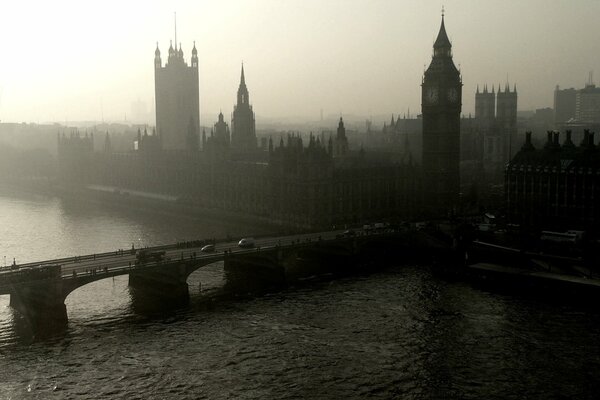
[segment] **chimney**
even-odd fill
[[[526,138],[524,145],[522,146],[522,150],[528,151],[526,150],[534,150],[534,148],[531,141],[531,135],[532,135],[531,131],[526,131],[525,136],[526,134],[525,140]]]
[[[553,135],[553,143],[554,147],[559,148],[560,148],[559,138],[560,132],[554,132]]]
[[[547,141],[545,145],[545,148],[552,148],[553,144],[553,132],[551,131],[547,131]]]
[[[575,146],[574,145],[572,141],[572,131],[570,130],[566,130],[566,138],[563,144],[563,147],[567,147],[571,148]]]
[[[589,135],[589,144],[588,142],[590,148],[594,147],[594,132],[590,132]]]
[[[590,133],[588,129],[585,129],[584,132],[584,136],[583,140],[581,144],[583,147],[587,147],[589,144],[589,139]]]

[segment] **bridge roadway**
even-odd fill
[[[182,248],[182,245],[190,242],[143,248],[148,251],[165,251],[164,259],[160,261],[152,261],[136,264],[136,252],[142,249],[124,249],[106,253],[94,254],[19,264],[0,268],[0,294],[9,294],[16,285],[25,284],[27,281],[6,283],[6,278],[22,272],[47,266],[61,265],[61,279],[68,279],[79,278],[86,275],[102,275],[113,276],[127,274],[134,269],[138,271],[164,264],[191,259],[198,260],[212,260],[216,262],[223,259],[226,251],[229,254],[245,254],[274,248],[278,246],[282,248],[309,243],[316,241],[327,241],[339,238],[346,230],[337,230],[316,233],[298,234],[286,236],[258,238],[254,239],[254,248],[242,248],[238,246],[238,241],[231,241],[215,243],[215,252],[201,253],[201,248],[206,245]],[[363,235],[367,233],[362,230],[355,230],[355,235]]]

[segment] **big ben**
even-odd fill
[[[428,216],[435,217],[444,217],[456,210],[459,201],[460,183],[460,121],[462,86],[461,76],[452,59],[451,44],[446,33],[443,13],[441,25],[436,41],[433,46],[433,53],[432,60],[424,75],[422,83],[422,103],[423,135],[422,160],[424,179],[424,199]]]

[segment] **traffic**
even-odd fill
[[[99,254],[93,254],[19,265],[15,263],[9,267],[0,268],[0,285],[21,282],[28,282],[38,279],[55,279],[60,277],[67,279],[102,273],[109,276],[113,276],[123,274],[130,270],[156,266],[179,260],[202,259],[206,261],[213,258],[215,262],[223,259],[224,255],[235,254],[241,254],[270,249],[280,246],[293,246],[356,236],[377,234],[384,232],[383,225],[377,224],[377,229],[366,228],[344,229],[323,232],[300,234],[288,236],[258,238],[246,237],[236,241],[232,240],[208,244],[204,241],[183,242],[178,244],[139,249],[121,250]]]

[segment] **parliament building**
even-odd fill
[[[520,150],[505,168],[505,190],[508,221],[534,228],[560,230],[578,229],[596,231],[600,225],[600,152],[594,141],[594,133],[586,130],[582,141],[578,146],[573,143],[571,131],[566,131],[564,139],[561,144],[559,132],[549,131],[543,148],[534,148],[531,139],[531,132],[527,132],[525,142]]]
[[[230,128],[221,112],[211,132],[200,132],[198,86],[198,54],[194,45],[189,67],[185,61],[182,48],[170,47],[167,64],[163,66],[158,45],[155,52],[156,128],[139,130],[132,151],[114,152],[107,133],[104,149],[94,149],[93,140],[79,134],[59,135],[58,146],[60,177],[63,184],[92,188],[100,187],[117,192],[127,190],[167,196],[189,206],[215,209],[262,217],[289,227],[312,229],[338,227],[382,221],[395,222],[427,216],[446,216],[457,208],[459,196],[460,120],[462,84],[460,75],[452,60],[451,45],[446,34],[443,18],[435,45],[432,61],[422,80],[423,112],[422,164],[389,153],[353,148],[349,144],[343,119],[339,119],[337,131],[326,139],[325,133],[305,135],[282,133],[268,139],[268,146],[257,146],[254,109],[251,104],[243,65]]]

